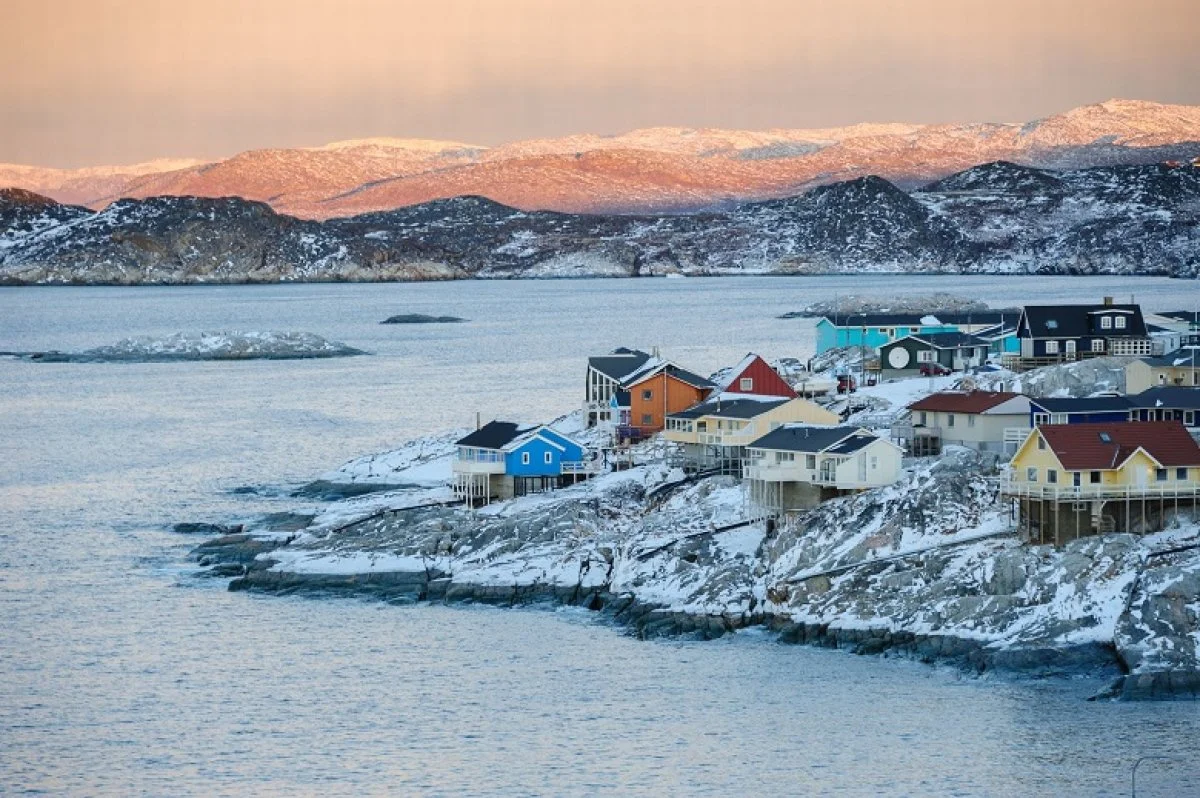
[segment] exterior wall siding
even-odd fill
[[[630,425],[639,429],[645,434],[663,430],[665,415],[682,411],[700,402],[708,394],[708,390],[694,387],[664,373],[661,373],[630,387],[631,402]]]
[[[732,393],[739,393],[772,396],[795,397],[796,393],[787,382],[782,379],[761,357],[756,357],[743,372],[735,376],[725,392]],[[744,377],[752,380],[752,387],[745,390],[741,388],[741,381]]]

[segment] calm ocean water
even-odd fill
[[[577,406],[585,356],[619,345],[653,347],[702,372],[733,362],[752,349],[770,358],[812,354],[811,324],[773,318],[815,300],[856,293],[895,295],[945,289],[1000,304],[1131,295],[1152,310],[1200,303],[1197,284],[1163,279],[843,277],[242,287],[0,289],[0,350],[82,349],[130,336],[205,330],[296,330],[312,332],[373,352],[369,357],[322,361],[167,364],[39,364],[0,358],[0,793],[199,795],[243,794],[708,794],[1127,795],[1132,762],[1146,754],[1188,761],[1147,760],[1139,771],[1139,795],[1200,793],[1200,768],[1194,761],[1200,716],[1196,704],[1128,705],[1086,703],[1095,682],[977,680],[946,669],[784,645],[752,633],[713,643],[635,641],[577,611],[388,606],[371,602],[229,595],[224,582],[197,578],[185,555],[196,542],[167,531],[178,520],[222,521],[295,505],[295,500],[232,493],[244,485],[279,487],[300,483],[352,457],[485,416],[547,419]],[[462,325],[380,326],[377,321],[402,311],[458,315],[472,320]]]

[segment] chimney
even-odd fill
[[[1112,306],[1114,303],[1113,297],[1109,296],[1105,296],[1103,299],[1103,306]]]
[[[475,427],[477,431],[481,428],[481,420],[480,413],[478,410],[476,414]]]

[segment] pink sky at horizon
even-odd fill
[[[860,122],[1024,121],[1115,97],[1200,105],[1200,48],[1195,46],[1195,6],[1190,1],[1010,0],[998,5],[980,0],[607,0],[441,0],[437,2],[234,0],[5,0],[0,22],[0,162],[67,167],[177,157],[216,158],[253,148],[304,146],[371,136],[448,139],[487,145],[574,133],[612,133],[659,125],[755,129],[832,127]]]

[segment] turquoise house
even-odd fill
[[[816,353],[821,354],[835,348],[863,347],[875,352],[881,346],[912,335],[959,332],[977,334],[988,339],[994,353],[1019,351],[1019,343],[1015,337],[1015,324],[1019,314],[1014,311],[988,311],[986,312],[922,314],[878,313],[826,316],[820,318],[816,325]]]

